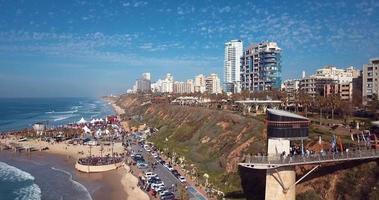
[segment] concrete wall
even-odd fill
[[[296,180],[296,176],[294,167],[282,167],[275,170],[271,169],[267,170],[266,179],[266,181],[265,200],[295,200],[296,198],[295,185],[292,184],[294,184]],[[287,191],[283,188],[287,189],[290,187],[291,188]]]
[[[279,156],[284,152],[285,152],[287,156],[289,154],[290,144],[290,140],[284,139],[268,139],[268,156]]]
[[[103,172],[112,170],[116,169],[121,166],[122,166],[122,165],[123,162],[112,164],[106,165],[94,166],[82,165],[78,163],[75,164],[75,168],[79,171],[89,173],[99,172]]]

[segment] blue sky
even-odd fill
[[[342,68],[351,65],[361,68],[372,57],[379,57],[379,1],[264,1],[196,0],[190,1],[166,0],[143,1],[137,0],[111,1],[70,1],[36,0],[32,1],[0,0],[0,97],[53,96],[96,96],[113,93],[125,92],[142,72],[151,72],[154,80],[164,76],[166,72],[171,72],[177,80],[188,79],[199,73],[209,74],[216,71],[222,79],[224,42],[233,39],[243,39],[245,48],[249,44],[267,40],[276,41],[283,51],[282,60],[283,79],[300,77],[302,70],[311,73],[320,66],[331,64]]]

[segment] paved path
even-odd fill
[[[359,160],[371,160],[379,158],[379,150],[374,149],[372,150],[363,150],[338,153],[319,154],[315,154],[307,156],[295,156],[283,158],[279,157],[257,156],[252,157],[251,159],[244,163],[239,163],[241,166],[249,168],[260,169],[269,169],[281,167],[286,166],[307,165],[312,164],[317,164],[348,161]]]
[[[148,164],[150,166],[146,169],[142,169],[143,172],[150,171],[158,175],[165,185],[170,191],[174,193],[177,198],[179,197],[179,188],[182,183],[165,167],[162,164],[158,163],[153,171],[151,164],[153,163],[157,163],[156,159],[148,152],[143,148],[139,145],[132,144],[134,145],[130,146],[135,153],[140,153],[144,158]],[[192,186],[188,184],[188,188],[187,190],[191,199],[196,200],[206,200],[207,198],[205,197]],[[177,186],[173,188],[172,189],[172,185]]]

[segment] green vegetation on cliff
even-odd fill
[[[170,155],[175,152],[178,157],[184,157],[186,165],[195,166],[197,175],[201,180],[205,173],[209,175],[209,182],[213,185],[225,192],[239,191],[241,189],[239,177],[237,173],[237,164],[244,159],[244,155],[249,154],[254,154],[265,151],[266,146],[263,121],[252,118],[245,117],[229,111],[213,110],[201,107],[192,107],[164,104],[152,104],[141,106],[141,102],[127,96],[120,99],[118,104],[126,108],[127,114],[131,116],[136,115],[143,116],[143,122],[151,126],[159,129],[159,133],[148,140],[152,142],[160,149],[170,153]]]

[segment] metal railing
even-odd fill
[[[318,153],[306,155],[284,156],[254,156],[247,158],[244,163],[248,164],[257,165],[278,165],[282,166],[297,165],[313,164],[331,162],[355,160],[372,159],[379,158],[379,150],[373,149],[368,150],[360,150],[345,152],[340,152]]]

